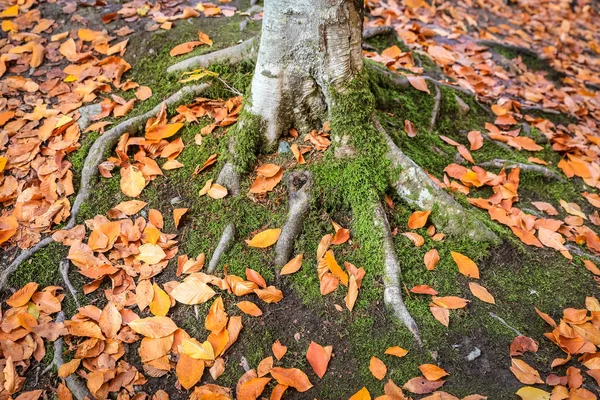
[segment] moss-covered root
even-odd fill
[[[144,123],[150,118],[155,116],[163,106],[169,106],[178,105],[182,102],[186,101],[191,96],[196,96],[208,89],[211,86],[208,84],[195,85],[185,86],[169,97],[165,101],[146,113],[125,120],[109,130],[97,139],[91,147],[84,162],[81,173],[81,180],[78,192],[71,208],[71,216],[64,229],[70,229],[74,227],[76,223],[80,208],[89,197],[93,189],[94,181],[98,174],[98,165],[102,162],[103,158],[108,150],[115,145],[118,140],[124,133],[136,131],[142,129]],[[51,237],[47,237],[35,246],[22,252],[10,265],[3,270],[0,276],[0,291],[4,289],[11,274],[24,262],[32,256],[39,250],[47,246],[54,241]]]
[[[230,195],[235,196],[239,195],[240,187],[240,178],[239,174],[234,165],[230,162],[226,162],[222,168],[219,174],[217,179],[217,183],[227,188]]]
[[[206,68],[213,64],[224,62],[227,62],[231,64],[239,63],[245,60],[256,58],[258,47],[258,41],[257,37],[254,37],[238,44],[224,49],[186,59],[167,68],[167,73],[180,72],[196,68]]]
[[[310,202],[310,193],[312,185],[311,176],[309,171],[299,171],[292,172],[287,179],[289,208],[288,219],[283,227],[275,248],[275,263],[276,267],[281,267],[289,261],[293,251],[295,242],[302,230],[302,225],[308,211]]]
[[[73,298],[74,301],[77,307],[81,307],[80,306],[77,296],[77,292],[71,283],[68,275],[70,262],[67,258],[60,261],[59,270],[65,285],[68,289]]]
[[[83,400],[91,396],[87,388],[86,387],[76,374],[72,374],[65,379],[67,386],[71,392],[74,398],[78,400]],[[62,357],[63,351],[63,338],[59,337],[54,343],[54,348],[53,365],[58,369],[63,365],[63,361]],[[57,316],[56,322],[64,322],[64,314],[61,310]]]
[[[465,235],[476,241],[488,241],[496,244],[499,240],[494,232],[477,219],[469,215],[466,210],[428,176],[426,172],[400,150],[380,124],[378,120],[374,118],[374,123],[377,129],[384,137],[388,145],[389,150],[387,156],[395,167],[400,170],[397,177],[393,182],[393,186],[401,198],[409,204],[420,209],[432,210],[432,221],[444,232],[452,235],[461,236]]]
[[[413,335],[419,346],[423,346],[420,336],[418,327],[416,323],[405,306],[402,295],[399,279],[401,271],[396,255],[390,228],[386,215],[381,203],[378,203],[375,209],[374,221],[376,228],[381,229],[383,234],[382,238],[383,242],[384,260],[385,265],[384,274],[384,301],[386,305],[392,309],[394,316],[400,320],[409,330]]]

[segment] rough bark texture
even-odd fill
[[[267,146],[273,146],[281,134],[292,127],[305,131],[316,127],[326,120],[330,103],[329,90],[343,90],[345,85],[361,70],[363,65],[361,45],[362,27],[362,7],[359,0],[266,0],[265,4],[261,40],[251,90],[251,113],[261,117],[266,124],[265,137]]]

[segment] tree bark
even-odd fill
[[[346,84],[362,70],[362,0],[265,0],[262,32],[256,67],[251,86],[250,112],[261,117],[265,126],[264,136],[266,147],[272,147],[281,134],[294,127],[303,132],[319,127],[326,120],[331,103],[329,90],[343,91]]]

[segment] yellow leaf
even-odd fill
[[[182,352],[176,366],[176,371],[177,377],[182,386],[186,389],[190,389],[199,382],[202,376],[205,366],[204,361],[195,359]]]
[[[344,286],[348,286],[348,275],[344,272],[336,261],[332,250],[328,250],[325,254],[325,259],[327,267],[333,275],[337,277]]]
[[[468,277],[479,279],[479,271],[477,265],[469,258],[458,252],[451,251],[451,255],[458,267],[460,273]]]
[[[139,260],[144,262],[148,264],[156,264],[163,260],[167,256],[163,250],[159,245],[147,243],[139,247],[140,253],[134,257]]]
[[[4,171],[6,165],[8,160],[8,158],[4,157],[0,157],[0,172]]]
[[[174,135],[183,127],[184,123],[175,123],[171,124],[152,126],[147,130],[145,135],[146,139],[153,141],[158,141],[158,140],[170,137]]]
[[[162,316],[154,316],[156,317],[151,317],[135,320],[128,323],[129,327],[134,331],[146,337],[155,338],[161,338],[170,335],[178,329],[174,322],[170,318]]]
[[[495,304],[495,300],[492,294],[484,287],[476,283],[472,282],[469,283],[469,288],[473,295],[482,301],[487,302],[485,303]]]
[[[170,294],[177,301],[184,304],[193,305],[204,303],[217,293],[205,283],[194,277],[190,277],[171,291]]]
[[[209,312],[205,320],[205,327],[208,331],[215,332],[221,331],[227,324],[228,319],[227,314],[225,310],[223,302],[222,297],[219,296],[213,303],[210,308]]]
[[[365,388],[367,387],[363,387],[363,388],[349,398],[349,400],[371,400],[371,397],[369,391]]]
[[[183,341],[181,346],[182,352],[195,359],[210,361],[214,360],[215,356],[213,348],[210,342],[206,341],[202,343],[193,338],[191,338]]]
[[[8,7],[1,12],[0,15],[1,18],[14,17],[16,17],[18,14],[19,9],[17,4],[14,5],[9,7]]]
[[[276,243],[278,239],[282,229],[268,229],[258,233],[252,239],[246,240],[247,246],[258,248],[266,248],[271,246]]]
[[[143,174],[136,167],[129,165],[125,167],[121,168],[120,172],[121,176],[120,185],[122,192],[126,195],[130,197],[138,197],[146,185],[146,182]]]
[[[220,199],[225,197],[228,193],[228,192],[227,188],[215,183],[208,189],[207,194],[210,197],[214,199]]]
[[[150,310],[153,315],[158,316],[166,316],[170,308],[171,300],[168,294],[163,290],[154,282],[153,286],[153,293],[154,291],[153,299],[149,305]]]
[[[529,386],[526,386],[519,389],[516,393],[523,400],[550,400],[551,394],[541,389]]]

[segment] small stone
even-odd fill
[[[457,103],[459,107],[459,111],[461,115],[462,116],[466,115],[470,110],[470,108],[468,104],[460,97],[457,95],[455,95],[455,98]]]
[[[100,112],[101,108],[100,104],[92,104],[79,108],[80,117],[77,122],[79,126],[80,130],[84,130],[91,125],[92,121],[93,123],[92,117]]]
[[[472,361],[479,357],[481,355],[481,351],[479,348],[475,347],[466,357],[467,361]]]
[[[281,141],[278,146],[278,152],[279,154],[283,154],[291,152],[290,145],[287,143],[289,142]]]
[[[175,197],[171,199],[170,202],[173,205],[180,203],[183,201],[180,197]]]

